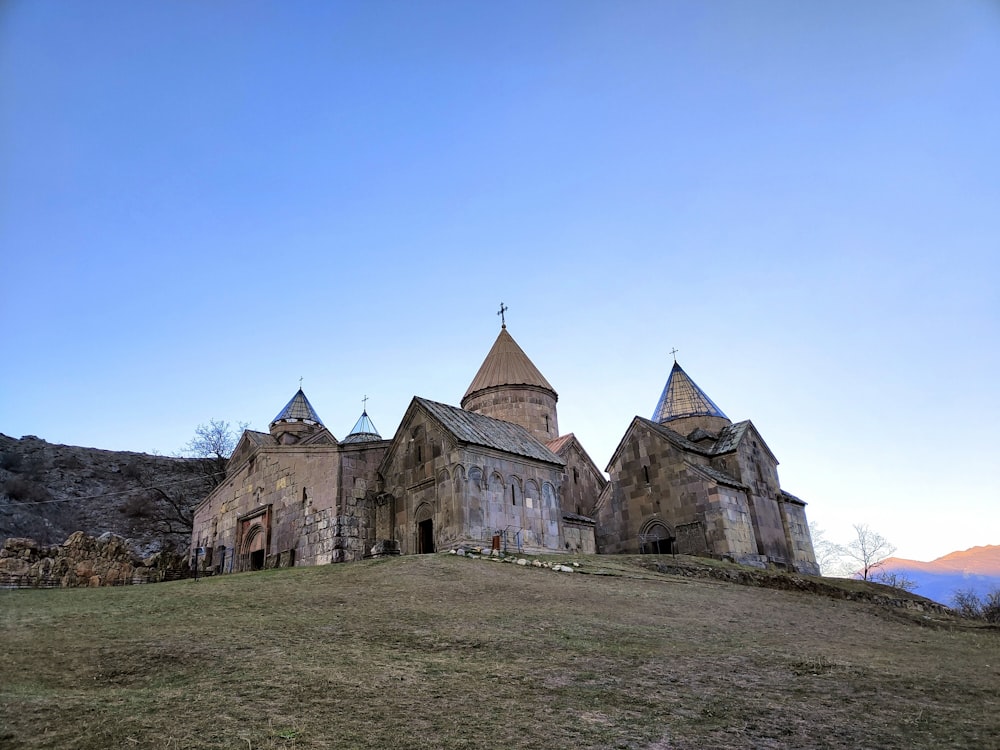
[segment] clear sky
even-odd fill
[[[0,432],[98,448],[176,453],[208,419],[243,420],[264,431],[300,383],[332,433],[343,438],[361,413],[363,396],[376,427],[390,437],[413,394],[457,405],[499,330],[498,304],[508,304],[508,329],[559,393],[559,428],[576,433],[602,469],[634,415],[651,416],[677,350],[681,366],[733,420],[752,419],[779,460],[783,487],[809,502],[808,515],[834,539],[846,542],[852,522],[866,522],[896,543],[899,556],[925,560],[974,545],[1000,544],[1000,386],[1000,4],[987,0],[648,2],[136,2],[11,0],[0,6]]]

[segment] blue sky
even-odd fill
[[[198,424],[217,417],[263,429],[302,383],[313,405],[338,438],[350,431],[368,395],[368,412],[384,436],[392,434],[413,394],[457,404],[498,332],[500,300],[509,305],[508,329],[559,392],[560,429],[576,432],[602,469],[633,415],[651,416],[677,350],[680,364],[732,419],[752,419],[780,460],[782,486],[809,502],[809,517],[844,542],[854,521],[869,523],[915,560],[1000,540],[997,426],[1000,420],[1000,5],[993,2],[721,2],[60,2],[12,0],[0,8],[0,298],[5,364],[0,370],[0,432],[98,448],[176,453]]]

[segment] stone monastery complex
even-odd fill
[[[245,431],[228,464],[226,479],[196,508],[191,546],[204,570],[218,573],[350,561],[372,556],[427,553],[465,546],[490,546],[527,553],[679,553],[818,574],[803,501],[781,489],[776,469],[778,462],[750,421],[733,423],[675,362],[651,420],[635,416],[606,467],[607,480],[573,433],[559,434],[556,392],[508,332],[505,324],[457,407],[414,396],[391,440],[381,437],[364,411],[352,431],[339,442],[323,423],[301,388],[270,424],[269,432]]]

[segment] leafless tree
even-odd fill
[[[822,576],[836,575],[844,572],[844,562],[845,550],[843,546],[828,539],[824,529],[818,525],[810,522],[809,527],[816,561],[820,568]]]
[[[866,524],[853,524],[856,536],[844,549],[845,556],[858,565],[864,581],[872,580],[872,573],[889,557],[896,551],[896,547],[880,534],[872,529]]]
[[[222,482],[225,477],[226,465],[242,434],[250,424],[241,421],[235,425],[223,420],[212,419],[208,423],[198,425],[195,434],[182,451],[184,455],[196,458],[207,459],[206,464],[207,472],[212,479],[213,488]]]
[[[917,587],[917,582],[899,571],[883,570],[879,570],[874,573],[871,579],[875,582],[905,591],[912,591]]]

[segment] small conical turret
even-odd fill
[[[325,427],[300,387],[297,392],[276,417],[272,421],[269,428],[271,434],[285,444],[297,442],[305,435]]]
[[[367,414],[365,409],[362,414],[348,435],[344,438],[343,443],[357,443],[377,441],[383,440]]]

